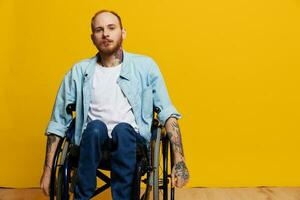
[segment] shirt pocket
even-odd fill
[[[152,86],[147,86],[142,92],[142,116],[144,120],[147,120],[152,119],[153,111],[153,95]]]

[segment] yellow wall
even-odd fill
[[[48,122],[58,86],[66,71],[78,60],[92,56],[97,53],[90,40],[90,19],[97,10],[105,8],[116,10],[122,16],[124,25],[127,30],[127,38],[124,44],[127,51],[150,55],[157,61],[164,75],[173,102],[184,117],[180,122],[187,162],[191,172],[191,180],[188,186],[223,186],[300,186],[300,105],[299,82],[300,25],[300,5],[298,0],[227,0],[203,1],[191,0],[181,1],[161,0],[141,1],[137,0],[109,1],[92,0],[86,1],[62,0],[43,1],[8,0],[0,2],[1,29],[0,34],[0,56],[1,73],[0,85],[1,126],[0,153],[1,157],[0,172],[0,186],[11,187],[38,187],[44,159],[46,138],[43,133]]]

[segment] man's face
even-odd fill
[[[96,46],[100,53],[110,55],[117,51],[122,46],[122,42],[126,35],[125,30],[122,30],[119,23],[118,18],[114,15],[108,12],[104,12],[96,16],[93,23],[93,32],[91,36],[93,42],[95,46]]]

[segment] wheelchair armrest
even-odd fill
[[[164,130],[165,127],[161,124],[159,122],[157,118],[155,117],[153,117],[151,129],[151,140],[156,140],[158,129],[162,130],[160,131],[160,135],[161,134],[165,132],[165,128]]]

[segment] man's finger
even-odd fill
[[[46,195],[47,195],[45,190],[43,189],[45,188],[42,188],[43,194]]]
[[[49,190],[46,190],[46,195],[49,196]]]
[[[175,180],[174,169],[171,174],[171,184],[173,188],[175,185]]]
[[[182,186],[182,179],[181,178],[177,178],[176,186],[179,188],[183,187]]]
[[[184,187],[187,183],[187,180],[181,179],[183,178],[178,178],[177,186],[180,188]]]
[[[42,185],[41,188],[44,194],[44,195],[49,196],[49,191],[47,190],[48,189],[43,186],[45,185]]]

